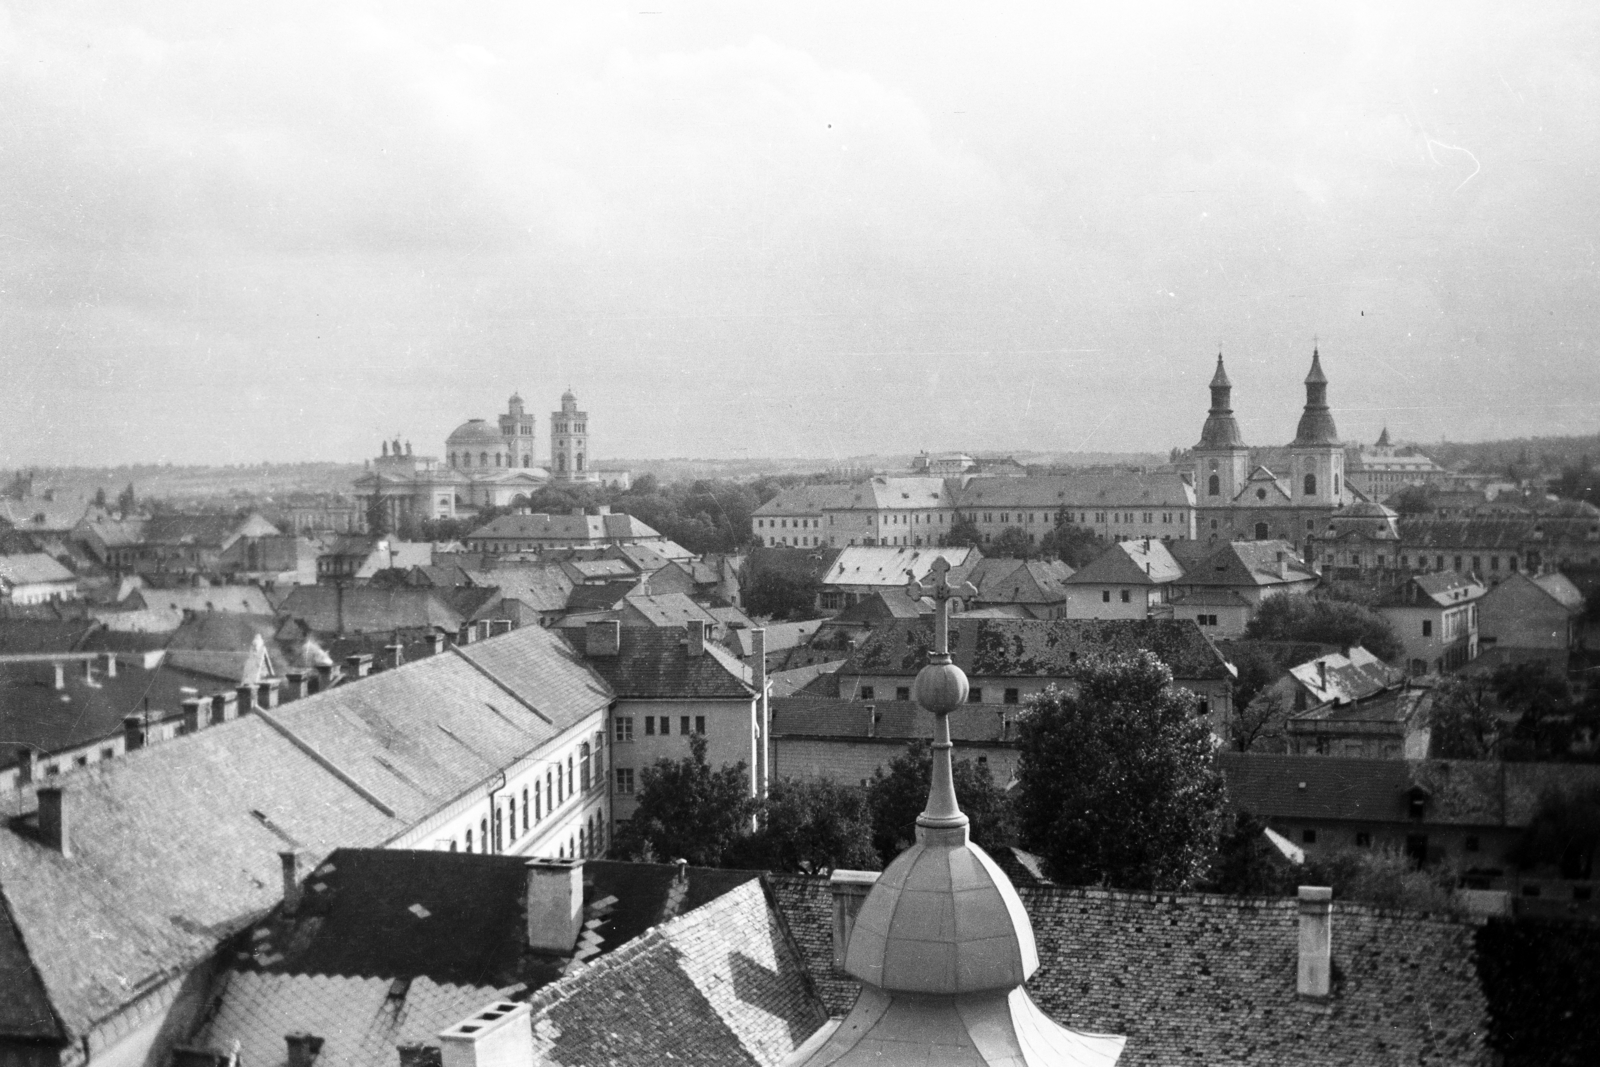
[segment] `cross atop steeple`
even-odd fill
[[[931,654],[931,663],[950,663],[948,643],[948,623],[949,601],[954,597],[975,597],[978,591],[969,582],[951,583],[948,576],[952,564],[945,557],[939,556],[930,564],[928,577],[920,581],[913,577],[908,582],[906,593],[914,601],[927,596],[935,601],[935,646]]]

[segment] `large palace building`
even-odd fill
[[[1191,450],[1190,463],[1195,489],[1198,539],[1216,541],[1281,539],[1304,547],[1312,535],[1320,533],[1340,510],[1365,499],[1346,479],[1346,455],[1327,402],[1328,381],[1321,366],[1319,353],[1314,349],[1310,371],[1305,380],[1306,400],[1295,438],[1286,448],[1252,449],[1246,445],[1231,407],[1231,385],[1220,354],[1210,387],[1212,404],[1198,444]]]
[[[380,455],[370,461],[369,470],[355,482],[354,492],[369,517],[376,501],[388,529],[395,529],[408,520],[453,518],[488,507],[518,507],[526,504],[533,494],[549,483],[626,483],[626,472],[603,473],[593,468],[589,447],[588,414],[579,410],[571,390],[562,395],[560,410],[550,413],[551,470],[539,464],[536,454],[535,419],[518,394],[510,397],[507,410],[492,424],[486,419],[472,419],[458,426],[445,441],[443,458],[413,454],[409,442],[384,442]]]

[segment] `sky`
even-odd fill
[[[1225,354],[1246,442],[1267,446],[1292,438],[1313,343],[1320,347],[1338,427],[1346,439],[1465,440],[1599,431],[1600,5],[1592,3],[731,3],[292,3],[14,1],[0,13],[0,466],[362,460],[396,435],[437,456],[453,426],[524,396],[548,457],[548,413],[570,385],[588,413],[595,458],[837,456],[929,450],[1162,451],[1198,440],[1217,351]]]

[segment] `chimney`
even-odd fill
[[[197,733],[202,727],[202,707],[206,702],[204,698],[196,697],[187,697],[182,702],[182,733],[187,734]]]
[[[404,664],[404,645],[398,641],[394,644],[384,646],[386,651],[390,653],[390,664],[391,668],[398,668]]]
[[[123,718],[124,747],[126,751],[132,751],[143,747],[145,742],[145,726],[143,716],[135,714]]]
[[[868,893],[879,877],[880,872],[837,869],[830,876],[833,906],[833,964],[836,969],[842,970],[848,945],[858,913]]]
[[[457,634],[457,646],[470,645],[474,639],[474,627],[472,623],[468,622],[463,622],[460,627]]]
[[[64,791],[61,787],[49,786],[37,789],[38,809],[38,830],[45,844],[67,858],[72,856],[68,815]]]
[[[1319,678],[1319,687],[1326,691],[1328,684],[1328,666],[1326,658],[1319,658],[1317,662]]]
[[[582,860],[536,858],[526,861],[526,926],[528,947],[534,950],[562,954],[571,954],[581,926],[583,898]]]
[[[237,700],[236,704],[237,714],[242,715],[247,714],[256,707],[256,684],[242,683],[236,688]]]
[[[1279,578],[1287,581],[1290,577],[1290,566],[1288,561],[1284,559],[1282,553],[1279,554],[1278,568]]]
[[[324,1043],[324,1038],[301,1032],[294,1032],[285,1035],[288,1050],[287,1067],[312,1067]]]
[[[287,697],[288,700],[302,699],[308,695],[309,683],[309,672],[301,670],[286,671],[286,678],[290,687]]]
[[[107,678],[113,678],[117,676],[117,659],[114,653],[109,652],[105,654],[105,673]]]
[[[497,1000],[469,1018],[439,1033],[442,1067],[529,1067],[536,1062],[529,1005]]]
[[[369,677],[371,671],[373,659],[372,654],[360,653],[345,657],[345,665],[348,674],[357,679]]]
[[[476,624],[476,639],[481,641],[487,639],[490,635],[490,622],[487,620],[479,620]]]
[[[329,664],[319,664],[316,668],[316,675],[319,683],[317,692],[325,691],[332,686],[334,667],[330,662]]]
[[[585,652],[589,657],[615,656],[619,654],[620,642],[620,622],[616,620],[589,622],[585,628]]]
[[[54,673],[54,689],[58,690],[62,690],[66,688],[65,671],[65,667],[64,663],[58,660],[53,663]]]
[[[869,703],[865,705],[867,724],[866,736],[870,738],[875,736],[875,729],[877,716],[875,704]]]
[[[440,654],[444,651],[446,643],[446,635],[438,631],[433,631],[428,637],[431,653],[435,655]]]
[[[276,679],[269,679],[258,683],[258,708],[269,710],[277,707],[280,702],[280,681]]]
[[[686,623],[687,641],[686,655],[692,658],[704,655],[706,634],[704,620],[692,619]]]
[[[283,910],[285,914],[295,915],[301,903],[302,892],[300,866],[300,853],[295,850],[279,851],[282,872],[283,894]]]
[[[220,724],[233,720],[237,715],[236,704],[237,694],[230,690],[214,695],[211,704],[211,724]]]
[[[1298,890],[1299,904],[1299,950],[1297,992],[1302,996],[1324,998],[1330,996],[1331,980],[1331,906],[1332,890],[1328,887],[1299,886]]]

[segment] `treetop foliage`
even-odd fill
[[[887,773],[879,767],[867,789],[872,816],[872,841],[881,860],[885,865],[914,842],[915,822],[927,805],[932,776],[932,748],[926,740],[912,741],[904,752],[890,761]],[[984,849],[993,850],[1010,844],[1016,837],[1011,807],[1006,793],[995,783],[987,766],[963,758],[952,761],[953,782],[959,806],[969,819],[969,838]]]
[[[1371,610],[1354,603],[1313,594],[1308,596],[1282,595],[1269,598],[1262,603],[1246,627],[1244,637],[1258,640],[1314,642],[1345,647],[1360,645],[1381,659],[1392,662],[1403,657],[1403,647],[1387,619]]]

